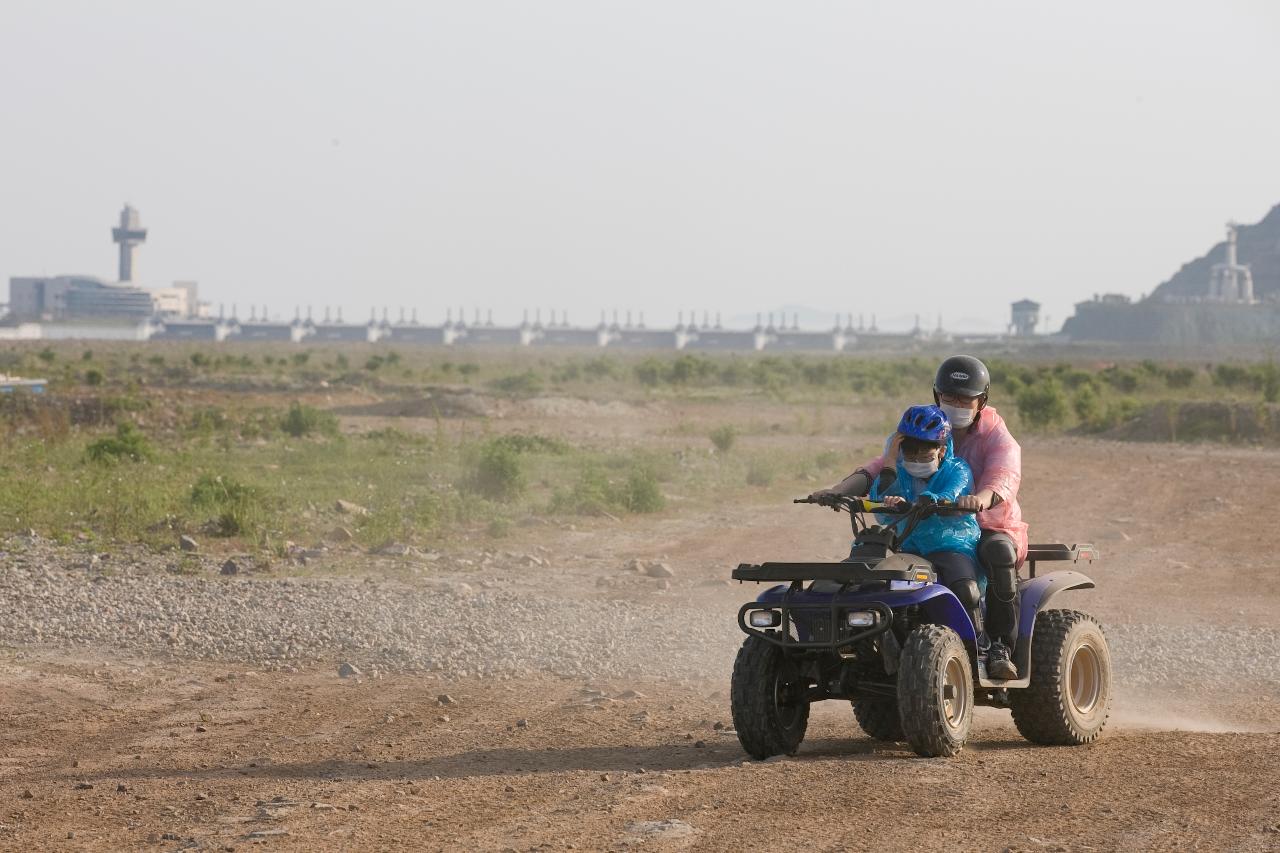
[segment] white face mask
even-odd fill
[[[953,427],[962,429],[971,425],[976,415],[975,411],[971,409],[953,406],[941,402],[940,407],[947,416],[948,419]]]
[[[913,477],[919,479],[927,479],[937,472],[939,467],[939,461],[935,459],[928,462],[913,462],[904,460],[903,465],[904,469]]]

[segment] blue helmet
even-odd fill
[[[911,407],[905,411],[896,430],[904,436],[934,443],[944,444],[950,436],[951,428],[948,418],[942,409],[936,405],[920,405]]]

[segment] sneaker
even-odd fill
[[[1018,677],[1017,669],[1010,659],[1010,652],[1007,646],[1002,642],[996,641],[991,646],[987,653],[986,666],[988,677],[994,680],[1010,680]]]

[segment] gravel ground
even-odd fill
[[[180,576],[159,572],[109,574],[51,568],[43,560],[9,565],[0,573],[0,644],[112,647],[188,660],[232,661],[270,669],[349,661],[364,669],[436,671],[448,677],[516,677],[539,671],[579,678],[659,677],[664,678],[722,678],[728,675],[741,636],[732,619],[737,598],[709,608],[672,594],[629,601],[602,599],[561,599],[474,588],[461,582]],[[1248,685],[1275,693],[1280,685],[1280,631],[1272,629],[1135,624],[1107,626],[1119,691],[1150,691],[1176,684],[1181,694],[1207,695]]]

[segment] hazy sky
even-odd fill
[[[446,304],[494,308],[495,319],[518,319],[523,307],[567,308],[576,323],[595,322],[602,307],[643,309],[650,324],[674,321],[677,309],[749,314],[791,304],[878,316],[882,325],[906,325],[917,310],[954,328],[1000,328],[1010,301],[1026,296],[1042,301],[1057,328],[1076,302],[1100,291],[1147,292],[1221,237],[1225,220],[1257,221],[1280,197],[1280,5],[1270,2],[718,2],[227,2],[4,2],[0,14],[0,276],[73,272],[116,275],[109,230],[125,200],[137,206],[151,235],[139,255],[139,279],[150,286],[195,278],[210,301],[265,304],[289,317],[295,304],[345,305],[347,319],[365,319],[370,305],[417,306],[420,320],[442,318]]]

